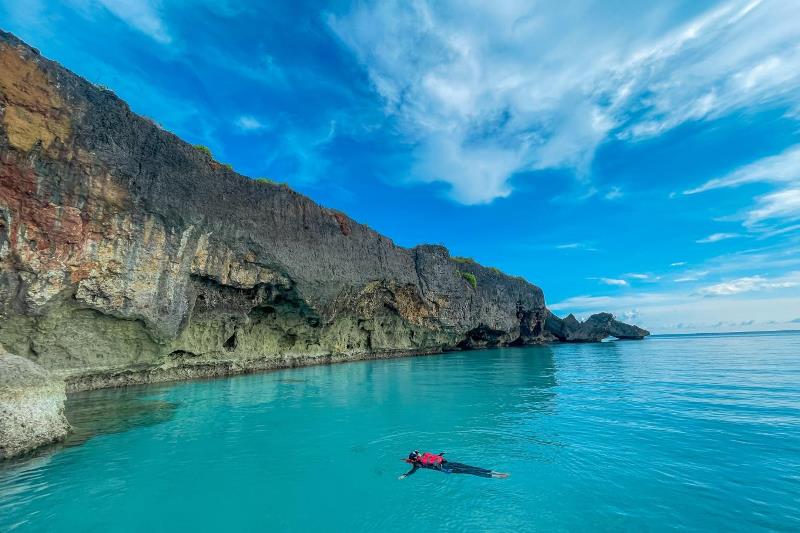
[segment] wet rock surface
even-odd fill
[[[63,381],[52,377],[47,371],[25,358],[10,354],[0,347],[0,459],[6,459],[24,454],[43,445],[62,440],[68,433],[69,425],[64,414],[65,386]]]
[[[601,333],[637,338],[616,321],[594,321],[590,327],[544,326],[556,320],[547,310],[540,287],[477,264],[453,259],[444,247],[431,245],[405,248],[339,212],[321,206],[284,186],[245,178],[134,112],[111,92],[94,85],[46,59],[10,34],[0,32],[0,343],[66,379],[70,390],[209,376],[323,362],[435,352],[454,349],[592,339]]]

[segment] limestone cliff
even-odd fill
[[[135,115],[122,100],[46,59],[11,35],[0,31],[0,341],[12,351],[66,377],[71,389],[207,375],[328,361],[463,348],[575,339],[546,330],[548,314],[541,289],[530,283],[472,263],[456,262],[441,245],[406,249],[339,212],[325,208],[286,187],[245,178],[146,119]]]

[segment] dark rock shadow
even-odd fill
[[[140,427],[152,426],[173,420],[180,404],[150,397],[158,386],[150,386],[147,391],[148,397],[138,387],[80,392],[68,395],[65,405],[65,413],[72,429],[63,441],[43,446],[21,456],[0,462],[0,474],[32,468],[66,448],[79,446],[96,436],[107,434],[120,433]]]
[[[94,436],[128,431],[136,428],[156,425],[173,420],[179,404],[163,400],[144,397],[135,391],[123,389],[112,389],[71,394],[65,405],[65,413],[73,429],[61,445],[65,447],[81,445]]]

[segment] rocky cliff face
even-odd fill
[[[618,321],[609,313],[600,313],[593,315],[583,322],[579,321],[571,314],[562,320],[548,311],[545,323],[545,329],[560,341],[567,342],[598,342],[608,337],[615,337],[619,339],[634,340],[639,340],[649,335],[648,331],[633,325],[626,324]]]
[[[283,186],[247,179],[133,112],[119,98],[52,63],[9,34],[0,32],[0,341],[12,351],[67,377],[72,389],[206,375],[308,363],[462,348],[580,339],[563,334],[546,308],[542,291],[530,283],[475,264],[455,261],[442,246],[399,247],[382,235]]]

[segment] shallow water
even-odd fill
[[[82,394],[71,399],[68,414],[81,431],[71,444],[0,468],[0,531],[283,530],[311,531],[618,530],[800,530],[800,334],[781,333],[726,336],[656,337],[645,341],[503,349],[306,368],[232,378]],[[412,448],[446,452],[449,459],[512,473],[504,480],[421,471],[401,482],[397,478],[408,466],[400,461]]]

